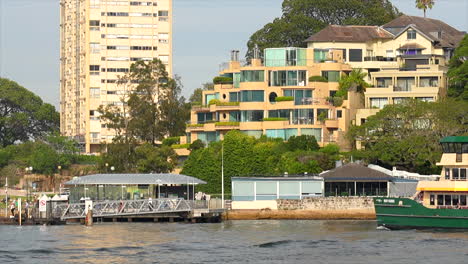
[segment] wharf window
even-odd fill
[[[322,71],[322,77],[325,77],[328,81],[329,82],[339,82],[340,78],[340,72],[338,71]]]
[[[352,62],[362,62],[362,49],[349,49],[349,61]]]
[[[457,168],[453,168],[452,171],[452,179],[454,180],[458,180],[459,178],[459,169]]]
[[[448,180],[450,179],[450,170],[451,169],[447,168],[445,170],[445,179]]]
[[[430,198],[430,205],[435,205],[435,195],[432,195],[431,193]]]
[[[455,205],[453,206],[459,205],[459,195],[452,195],[452,205]]]
[[[460,195],[460,205],[465,206],[467,205],[467,202],[466,195]]]
[[[411,29],[410,28],[407,32],[407,39],[416,39],[416,31]]]
[[[260,71],[241,71],[241,75],[240,82],[263,82],[264,80],[264,71],[262,70],[258,70]]]
[[[248,90],[246,91],[241,91],[241,101],[244,102],[264,102],[264,91],[262,90]]]
[[[452,205],[451,202],[452,202],[451,195],[444,195],[444,205]]]

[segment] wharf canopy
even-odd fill
[[[177,174],[96,174],[80,177],[76,177],[70,181],[66,182],[65,185],[70,188],[70,201],[75,202],[86,197],[94,201],[105,200],[122,200],[157,198],[177,198],[192,199],[194,192],[194,186],[201,184],[206,184],[206,182],[193,177]]]

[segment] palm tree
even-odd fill
[[[339,82],[339,89],[336,95],[345,99],[347,99],[347,92],[351,90],[355,92],[364,93],[367,87],[370,87],[370,83],[369,85],[365,80],[366,75],[367,77],[367,73],[362,71],[362,69],[358,68],[359,69],[354,69],[347,75],[342,77]]]
[[[424,13],[424,17],[426,17],[426,10],[428,9],[432,9],[432,8],[434,4],[434,0],[416,0],[416,7],[419,9],[423,9]]]

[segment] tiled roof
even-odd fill
[[[404,31],[409,25],[417,29],[433,41],[437,42],[435,43],[436,47],[449,47],[453,48],[457,47],[462,38],[464,37],[465,33],[462,32],[439,20],[435,19],[413,16],[404,15],[397,18],[382,26],[382,27],[395,34],[398,35]]]
[[[381,172],[356,163],[350,163],[326,172],[319,176],[323,177],[325,182],[330,181],[390,181],[394,178],[382,172]]]
[[[375,39],[392,39],[393,35],[385,30],[377,26],[349,26],[333,25],[329,25],[324,29],[313,35],[306,40],[306,42],[327,42],[331,41],[342,42],[364,42],[369,41]]]

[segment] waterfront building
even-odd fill
[[[169,74],[172,74],[172,0],[138,0],[134,1],[122,0],[60,0],[60,48],[60,92],[61,134],[75,139],[79,142],[83,152],[90,153],[99,152],[100,144],[111,141],[114,135],[113,131],[108,129],[100,122],[97,110],[100,105],[122,105],[121,98],[125,89],[116,84],[118,77],[128,72],[131,64],[138,60],[150,61],[157,57],[164,63]]]
[[[323,179],[316,176],[293,176],[275,177],[231,177],[232,191],[232,209],[262,209],[264,208],[277,209],[277,199],[285,199],[300,200],[309,197],[321,197],[323,194]]]
[[[206,184],[206,182],[193,177],[177,174],[96,174],[80,177],[76,177],[64,184],[70,189],[70,194],[69,198],[70,202],[78,202],[82,199],[89,198],[94,201],[115,200],[132,200],[154,198],[182,198],[189,200],[194,198],[195,188],[198,184]]]
[[[420,17],[403,15],[382,26],[351,26],[331,25],[307,39],[309,49],[313,49],[315,61],[323,60],[331,52],[335,50],[343,51],[343,60],[354,68],[359,68],[368,73],[367,80],[371,85],[364,94],[365,98],[365,107],[357,111],[355,124],[360,125],[370,116],[375,114],[387,104],[397,104],[409,98],[432,102],[446,96],[447,90],[447,77],[448,63],[455,49],[465,34],[439,20]],[[356,147],[360,148],[359,141]]]
[[[203,101],[201,106],[193,106],[191,114],[191,122],[187,126],[187,144],[199,139],[206,143],[221,140],[227,132],[234,129],[255,137],[265,136],[287,140],[290,136],[309,135],[315,136],[319,145],[323,146],[331,142],[338,144],[344,149],[349,149],[350,145],[345,141],[344,136],[356,111],[362,104],[356,92],[348,92],[348,99],[342,102],[336,103],[331,99],[338,89],[338,83],[340,76],[347,74],[352,70],[349,65],[342,63],[342,51],[333,52],[324,62],[316,63],[313,59],[313,50],[302,48],[273,48],[264,50],[264,60],[259,59],[259,50],[247,66],[238,60],[236,51],[233,51],[230,62],[221,69],[220,76],[214,79],[215,84],[213,90],[203,91]]]

